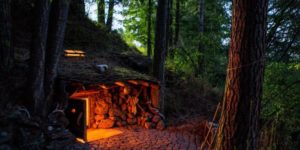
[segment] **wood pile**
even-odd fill
[[[90,116],[91,122],[90,128],[103,128],[122,127],[130,125],[138,125],[148,129],[152,129],[156,128],[161,130],[165,128],[164,118],[162,114],[160,114],[158,108],[153,107],[150,99],[151,93],[148,87],[142,86],[123,86],[125,87],[117,86],[119,87],[108,89],[104,89],[99,92],[100,93],[95,95],[91,102]]]

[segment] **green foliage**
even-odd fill
[[[267,58],[273,61],[290,62],[299,60],[300,53],[299,48],[300,50],[300,41],[299,43],[300,37],[300,0],[270,0],[269,4],[268,19],[267,51]]]
[[[221,86],[224,84],[226,63],[227,61],[227,55],[228,43],[225,42],[229,35],[229,28],[230,20],[225,8],[225,6],[228,2],[224,0],[222,1],[213,0],[211,1],[205,1],[204,22],[204,32],[199,34],[199,23],[198,18],[199,14],[198,5],[198,0],[188,0],[182,2],[182,7],[180,27],[180,36],[179,43],[175,46],[174,53],[174,57],[169,57],[167,64],[172,70],[184,72],[188,75],[192,74],[201,78],[207,80],[217,87],[217,85]]]
[[[265,74],[264,89],[263,93],[262,110],[262,118],[266,124],[272,122],[277,129],[277,135],[279,139],[279,143],[275,143],[278,145],[287,144],[293,144],[294,140],[291,136],[295,133],[300,132],[300,96],[300,63],[292,63],[288,64],[282,63],[271,63],[266,67]]]
[[[148,5],[148,1],[146,0],[128,0],[130,1],[125,1],[123,2],[124,6],[123,14],[124,16],[124,20],[123,25],[124,23],[125,30],[123,33],[123,37],[128,44],[129,42],[129,45],[134,45],[138,47],[144,54],[146,54],[147,42],[147,23]],[[153,39],[155,31],[156,9],[155,11],[156,0],[152,0],[152,4],[151,23],[152,31],[151,33],[152,45],[154,44]]]

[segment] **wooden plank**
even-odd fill
[[[85,54],[85,52],[81,50],[64,50],[65,53],[69,53],[78,54]]]
[[[153,107],[159,108],[160,107],[159,104],[160,104],[159,101],[159,88],[155,86],[151,86],[151,103]]]
[[[74,98],[88,97],[89,95],[98,94],[99,92],[99,90],[81,90],[83,91],[78,91],[74,93],[69,97]]]

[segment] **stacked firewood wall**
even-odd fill
[[[165,126],[164,119],[163,115],[159,112],[158,108],[154,107],[151,101],[151,94],[155,93],[153,88],[149,87],[132,85],[132,86],[117,87],[106,89],[100,90],[99,94],[94,95],[89,98],[91,102],[90,105],[90,117],[91,121],[90,127],[95,129],[100,128],[104,128],[121,127],[131,125],[138,125],[148,129],[156,128],[157,129],[163,129]]]

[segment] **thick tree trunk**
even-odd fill
[[[155,38],[154,56],[153,67],[153,76],[157,78],[160,82],[160,106],[161,112],[164,112],[164,99],[165,79],[164,75],[165,69],[165,61],[167,48],[167,44],[168,36],[167,38],[168,20],[168,4],[169,4],[168,0],[159,0],[158,2],[156,27]]]
[[[51,105],[53,92],[53,88],[56,76],[57,76],[57,68],[59,57],[63,49],[63,45],[65,30],[68,15],[69,5],[69,0],[53,0],[52,4],[51,5],[50,20],[49,25],[49,32],[48,36],[46,57],[45,68],[45,92],[45,100],[44,115],[47,113],[47,109],[49,109]]]
[[[148,0],[148,5],[147,20],[147,54],[148,58],[151,58],[152,52],[152,45],[151,38],[152,40],[151,31],[151,23],[152,7],[152,0]]]
[[[105,0],[98,0],[97,5],[98,9],[97,7],[98,11],[97,9],[98,17],[98,23],[106,24],[105,23]]]
[[[229,60],[223,106],[221,120],[220,118],[216,147],[217,150],[231,150],[235,149],[240,150],[252,150],[257,149],[258,128],[258,124],[262,94],[262,89],[264,65],[264,61],[266,26],[267,0],[233,0],[233,14],[232,27],[231,40],[229,54]]]
[[[9,71],[12,66],[13,59],[13,55],[11,43],[11,0],[1,0],[0,3],[0,73],[4,73]]]
[[[31,85],[30,88],[30,100],[34,100],[34,109],[35,113],[41,113],[42,111],[44,100],[44,90],[45,58],[46,47],[47,35],[48,28],[49,12],[49,0],[38,0],[36,6],[36,13],[35,11],[36,19],[35,25],[34,27],[33,36],[31,52],[31,65],[30,80],[29,80]]]
[[[180,6],[181,0],[176,0],[176,7],[175,22],[175,31],[174,42],[173,40],[175,46],[176,45],[178,44],[179,37],[180,27],[180,17],[181,17],[180,13],[181,9],[180,11]]]
[[[114,7],[115,1],[113,0],[109,0],[109,6],[107,20],[106,25],[110,32],[112,30],[113,16],[114,11]]]

